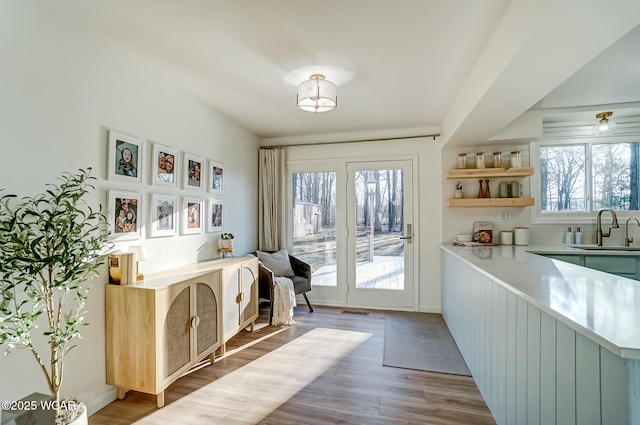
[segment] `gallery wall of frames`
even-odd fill
[[[109,189],[107,193],[110,225],[110,237],[115,241],[135,240],[143,237],[142,230],[146,231],[146,237],[154,238],[198,234],[205,232],[219,232],[223,231],[224,215],[224,194],[225,178],[224,165],[218,161],[187,152],[181,152],[169,146],[148,141],[114,130],[109,130],[108,143],[108,180],[114,183],[127,183],[126,187],[144,182],[143,176],[148,172],[153,190],[150,194],[128,189]],[[145,155],[150,155],[150,162],[144,161]],[[150,169],[145,169],[146,162]]]

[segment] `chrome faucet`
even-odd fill
[[[633,238],[629,238],[628,227],[629,221],[634,219],[640,228],[640,222],[637,218],[633,217],[626,219],[626,223],[625,242],[625,247],[629,247],[631,242],[633,242]]]
[[[614,228],[620,228],[618,223],[616,214],[614,210],[608,209],[604,209],[597,212],[597,228],[596,232],[597,246],[603,246],[603,237],[611,237],[611,226],[606,233],[602,230],[601,214],[605,211],[611,212],[612,218],[612,224],[610,225]]]

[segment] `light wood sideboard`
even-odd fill
[[[253,326],[259,314],[258,301],[258,261],[255,256],[214,260],[180,267],[150,276],[146,280],[129,285],[106,285],[106,357],[107,383],[116,387],[118,398],[122,399],[129,389],[156,395],[158,408],[164,406],[164,390],[172,383],[195,365],[208,357],[213,365],[216,350],[224,351],[224,344],[242,329]]]

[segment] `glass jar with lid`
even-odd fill
[[[495,168],[501,168],[503,167],[502,158],[502,153],[500,152],[494,152],[493,155],[492,167]]]
[[[512,151],[511,154],[511,167],[517,168],[521,167],[521,156],[520,151]]]
[[[459,169],[463,169],[467,168],[467,155],[466,153],[462,153],[458,155],[457,164],[457,168]]]
[[[476,168],[481,169],[485,168],[484,153],[485,152],[477,152],[476,155]]]

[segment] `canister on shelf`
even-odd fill
[[[511,154],[511,167],[517,168],[521,167],[521,156],[520,151],[512,151]]]
[[[484,153],[485,152],[477,152],[476,155],[476,168],[481,169],[485,168]]]
[[[467,168],[467,155],[466,153],[462,153],[458,155],[457,164],[457,168],[459,169],[463,169]]]
[[[502,153],[500,152],[494,152],[493,155],[492,167],[495,168],[501,168],[503,167],[502,158]]]

